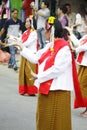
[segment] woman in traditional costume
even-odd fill
[[[86,117],[87,117],[87,35],[84,35],[79,41],[72,33],[70,37],[74,44],[75,46],[76,44],[76,49],[77,57],[76,62],[78,66],[77,69],[78,67],[78,77],[80,85],[81,95],[80,93],[81,97],[82,97],[80,102],[82,102],[79,106],[79,104],[75,102],[76,106],[76,108],[85,107],[86,108],[85,111],[84,111],[79,115]],[[76,98],[79,98],[79,93],[77,92],[78,97]]]
[[[30,72],[30,68],[31,69],[36,73],[37,69],[37,65],[33,64],[23,57],[21,57],[21,60],[19,74],[19,94],[23,95],[27,94],[28,95],[35,95],[37,93],[37,89],[34,85],[34,78],[33,80],[32,76]],[[31,22],[32,24],[32,18],[27,18],[26,21],[25,25],[27,29],[22,35],[21,40],[21,41],[23,45],[34,53],[37,52],[37,34],[36,30],[32,29],[31,24],[32,26]]]
[[[51,31],[50,34],[50,43],[47,44],[44,48],[40,50],[35,54],[31,51],[22,45],[18,44],[18,43],[13,45],[20,45],[18,46],[22,49],[21,50],[20,54],[28,60],[33,63],[36,64],[38,63],[39,66],[38,73],[37,75],[31,71],[31,73],[36,80],[35,79],[35,84],[37,87],[39,92],[38,94],[38,98],[36,116],[36,129],[39,130],[72,130],[71,119],[71,91],[73,90],[73,86],[78,87],[77,81],[78,81],[77,75],[76,68],[73,55],[72,55],[68,42],[63,39],[62,37],[63,29],[61,23],[57,20],[56,20],[51,17],[48,20],[46,26],[48,28],[46,29]]]

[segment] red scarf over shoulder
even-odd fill
[[[29,29],[25,31],[22,35],[22,42],[23,44],[26,40],[27,41],[28,38],[31,32],[31,30]]]

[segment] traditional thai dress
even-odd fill
[[[30,95],[35,94],[37,93],[37,89],[34,85],[34,80],[33,80],[30,72],[31,70],[29,69],[32,69],[33,72],[37,73],[37,65],[33,64],[23,57],[21,57],[21,60],[19,74],[19,94],[28,94]],[[35,30],[30,29],[28,30],[23,33],[21,40],[22,38],[22,41],[23,45],[33,52],[35,53],[37,50],[37,34]]]
[[[38,78],[35,82],[35,84],[38,88],[39,92],[38,97],[37,109],[36,116],[36,129],[39,130],[71,130],[71,98],[70,93],[73,89],[73,85],[72,66],[72,58],[71,54],[70,49],[67,42],[62,39],[60,39],[56,41],[55,40],[53,49],[51,51],[51,45],[48,43],[44,49],[38,51],[36,55],[31,53],[27,48],[24,48],[22,52],[21,51],[21,55],[25,57],[30,61],[33,63],[39,63]],[[28,54],[30,53],[31,55]]]
[[[78,77],[80,85],[81,95],[80,96],[82,97],[81,101],[79,100],[80,102],[82,102],[84,102],[79,105],[80,104],[76,103],[76,108],[81,107],[87,107],[87,35],[83,36],[80,40],[76,39],[73,35],[72,38],[73,43],[77,42],[75,43],[79,45],[78,46],[76,49],[77,55],[78,53],[77,57],[76,62],[78,66],[77,68],[78,70]],[[77,90],[77,96],[78,94],[77,98],[79,99],[79,98],[79,94]]]
[[[39,63],[39,68],[37,77],[38,77],[36,81],[35,79],[35,84],[38,88],[39,92],[38,97],[37,107],[36,116],[36,129],[39,130],[72,130],[71,125],[71,98],[70,93],[73,89],[74,86],[75,91],[75,95],[76,97],[74,106],[77,107],[83,105],[84,105],[84,103],[81,95],[80,88],[79,84],[78,79],[74,57],[71,52],[70,49],[69,45],[66,41],[62,39],[59,39],[54,42],[54,45],[51,49],[51,43],[46,45],[46,47],[35,54],[34,54],[26,48],[24,48],[22,52],[20,54],[30,61],[35,64]]]

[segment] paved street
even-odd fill
[[[33,97],[26,96],[22,96],[18,94],[18,72],[13,71],[15,70],[9,69],[7,68],[7,64],[0,64],[0,130],[35,130],[35,116],[36,106],[37,96]],[[72,92],[72,125],[73,129],[71,130],[87,130],[87,118],[80,117],[79,114],[83,109],[73,109],[73,99],[74,95]],[[19,65],[19,60],[18,63],[17,61],[18,65]]]

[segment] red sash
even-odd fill
[[[30,29],[29,29],[23,33],[22,36],[22,42],[23,44],[26,40],[27,41],[28,38],[30,34]]]
[[[23,44],[26,40],[27,42],[28,36],[29,38],[30,33],[34,31],[33,29],[29,29],[25,31],[22,35],[22,42]]]
[[[72,67],[73,81],[74,85],[75,97],[74,104],[74,108],[83,107],[84,107],[84,100],[83,100],[80,88],[80,84],[79,84],[77,71],[75,62],[73,53],[72,55]]]
[[[78,83],[78,78],[74,78],[76,77],[74,76],[73,75],[74,81],[75,93],[76,97],[74,103],[74,108],[85,107],[87,107],[87,98],[83,98],[80,90],[80,85]],[[82,60],[85,52],[80,52],[82,53],[79,53],[77,61],[78,61],[80,64]],[[85,39],[81,41],[81,44],[83,44],[87,43],[87,39]],[[74,66],[73,67],[75,68],[72,68],[76,70],[76,67]],[[77,77],[77,73],[76,76]],[[74,62],[74,64],[75,64],[75,63]],[[77,86],[78,86],[78,87],[77,88]]]

